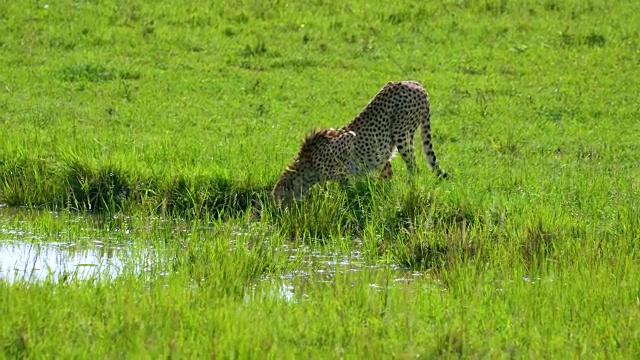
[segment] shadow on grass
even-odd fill
[[[239,216],[252,209],[261,209],[271,189],[267,186],[238,185],[226,177],[211,177],[189,178],[176,176],[165,186],[161,196],[160,212],[166,214],[181,214],[197,218],[211,216],[218,218],[225,216]]]
[[[427,234],[413,233],[409,233],[401,235],[396,242],[390,244],[391,248],[391,253],[398,264],[407,268],[420,271],[431,270],[439,271],[452,268],[461,263],[477,259],[481,243],[476,240],[466,238],[464,229],[447,232],[440,229],[436,229]]]
[[[547,224],[540,219],[536,220],[538,221],[526,225],[519,237],[520,244],[520,252],[523,263],[528,268],[534,268],[545,264],[545,262],[553,260],[556,250],[556,243],[558,239],[560,231]]]
[[[407,239],[408,234],[419,234],[423,237],[427,234],[436,230],[449,238],[453,237],[469,228],[484,226],[486,221],[484,217],[485,211],[461,199],[436,199],[435,188],[428,186],[429,191],[399,183],[362,179],[345,186],[330,183],[325,190],[315,187],[304,200],[281,208],[271,207],[266,210],[273,223],[277,224],[282,234],[290,239],[307,243],[319,242],[324,243],[338,242],[342,239],[377,239],[380,254],[397,247],[410,250],[410,254],[393,254],[405,260],[401,261],[409,267],[430,267],[437,262],[438,254],[448,252],[449,245],[426,244],[420,239]]]
[[[0,163],[0,201],[11,206],[24,206],[82,211],[96,214],[139,211],[184,219],[225,219],[249,215],[250,220],[266,221],[276,226],[278,232],[293,241],[329,243],[350,239],[373,238],[383,251],[391,249],[393,255],[401,264],[414,269],[438,268],[459,258],[473,256],[475,250],[471,247],[459,245],[457,239],[460,233],[472,228],[485,225],[484,211],[461,197],[438,198],[436,186],[409,185],[399,182],[389,182],[372,179],[360,179],[343,186],[331,182],[324,188],[314,187],[307,198],[288,207],[277,207],[269,199],[270,186],[242,185],[222,175],[201,175],[179,174],[171,178],[160,178],[110,165],[100,167],[88,162],[72,159],[63,164],[40,161],[21,160],[10,163]],[[439,241],[432,241],[430,234],[437,234]],[[539,239],[546,240],[544,233]]]
[[[100,167],[77,160],[72,160],[65,164],[39,159],[18,158],[10,161],[0,158],[0,202],[9,206],[40,208],[57,210],[64,209],[97,213],[125,212],[135,208],[141,208],[152,213],[189,218],[204,217],[238,216],[255,206],[260,206],[268,196],[270,188],[265,186],[240,185],[222,176],[200,176],[178,175],[168,179],[139,175],[113,165]]]

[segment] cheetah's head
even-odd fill
[[[334,178],[333,174],[339,166],[335,156],[336,152],[345,151],[351,140],[355,137],[355,133],[329,129],[312,131],[302,143],[301,147],[293,161],[281,175],[278,180],[272,192],[273,198],[280,204],[283,200],[289,202],[294,199],[297,200],[303,197],[313,185],[319,182]]]
[[[297,200],[303,197],[313,185],[319,181],[319,176],[313,165],[310,157],[298,156],[293,161],[280,176],[272,192],[273,198],[279,203],[283,202],[288,203],[293,200]]]

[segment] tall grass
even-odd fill
[[[39,236],[60,241],[102,238],[130,244],[132,256],[116,279],[100,277],[57,282],[0,284],[3,321],[0,328],[5,356],[84,356],[88,354],[107,356],[275,356],[461,356],[465,357],[526,356],[559,357],[601,354],[614,357],[632,357],[638,353],[637,330],[637,244],[604,242],[599,234],[589,233],[578,239],[535,222],[521,233],[513,232],[489,241],[485,226],[433,231],[420,230],[406,235],[382,251],[391,263],[358,248],[375,239],[367,237],[359,246],[357,239],[338,239],[334,241],[295,246],[276,228],[247,220],[213,224],[132,218],[107,221],[91,218],[59,218],[47,213],[31,216],[29,222],[18,222],[18,218],[4,226],[22,225],[24,237]],[[143,255],[152,246],[155,256]],[[287,295],[280,292],[286,286],[293,292]]]
[[[114,279],[99,273],[90,278],[51,279],[40,282],[0,282],[0,349],[5,357],[65,357],[210,356],[233,357],[638,357],[639,320],[640,158],[637,95],[640,84],[637,70],[639,7],[634,1],[525,1],[363,2],[171,2],[36,3],[20,1],[0,5],[0,236],[0,241],[71,243],[88,250],[96,239],[130,249],[124,270]],[[271,205],[267,194],[307,131],[319,126],[341,126],[350,120],[388,80],[420,80],[431,94],[433,143],[442,167],[454,175],[452,180],[438,181],[420,160],[418,175],[410,179],[401,160],[393,159],[395,178],[388,183],[366,178],[314,188],[306,200],[284,209]]]

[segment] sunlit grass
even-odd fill
[[[640,7],[634,2],[532,0],[515,3],[506,1],[384,2],[193,2],[62,3],[8,2],[0,8],[0,242],[75,244],[79,252],[94,248],[96,240],[128,251],[118,276],[58,277],[42,281],[0,282],[0,349],[6,357],[87,357],[183,356],[188,357],[471,357],[593,357],[634,358],[640,354],[639,258],[640,240],[638,68]],[[443,182],[430,174],[419,150],[419,174],[410,179],[400,158],[393,161],[395,178],[389,182],[366,179],[314,188],[307,200],[284,209],[272,205],[267,196],[279,173],[290,162],[306,132],[316,127],[345,125],[388,80],[418,79],[431,96],[433,143],[441,166],[454,176]]]

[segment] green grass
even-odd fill
[[[0,6],[0,203],[30,210],[14,213],[0,207],[0,241],[71,242],[90,249],[93,238],[132,248],[121,276],[36,282],[0,283],[0,348],[6,357],[71,356],[125,357],[146,356],[296,357],[554,357],[634,358],[640,356],[640,170],[639,113],[640,5],[633,2],[527,0],[519,2],[485,0],[431,2],[225,2],[142,2],[59,3],[9,2]],[[433,142],[441,166],[455,177],[441,182],[429,173],[420,153],[418,176],[409,180],[401,159],[394,159],[396,178],[386,185],[365,179],[344,187],[315,188],[308,200],[288,209],[275,209],[265,200],[279,173],[288,165],[305,133],[316,127],[345,125],[388,80],[418,79],[431,93]],[[278,294],[284,285],[294,290],[288,298]]]

